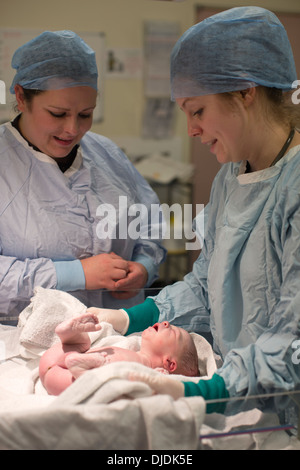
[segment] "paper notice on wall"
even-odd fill
[[[143,54],[141,49],[137,48],[107,48],[106,67],[106,79],[142,79],[143,75]]]
[[[180,28],[178,22],[152,21],[148,22],[145,22],[144,31],[145,70],[145,97],[170,97],[170,55],[174,45],[180,35]]]
[[[171,101],[169,97],[165,98],[147,98],[146,100],[145,109],[143,117],[142,136],[147,139],[165,139],[173,137],[174,131],[175,103]]]

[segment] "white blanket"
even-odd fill
[[[38,288],[29,306],[21,313],[18,327],[0,327],[0,449],[83,449],[134,450],[145,449],[157,450],[228,449],[262,449],[300,448],[299,441],[290,438],[283,432],[234,436],[223,439],[199,439],[199,434],[208,434],[216,432],[229,432],[244,427],[273,426],[277,419],[255,410],[228,418],[221,415],[205,415],[205,401],[200,397],[183,398],[176,401],[166,395],[153,396],[147,385],[127,380],[128,373],[133,370],[145,370],[144,366],[134,363],[114,363],[86,372],[58,397],[49,396],[42,386],[38,376],[38,365],[41,354],[52,344],[58,341],[54,331],[56,325],[65,319],[84,312],[86,307],[67,293]],[[111,325],[103,323],[101,331],[91,334],[92,344],[100,346],[115,345],[136,350],[140,347],[140,335],[121,336],[112,329]],[[209,378],[216,369],[215,359],[209,344],[200,335],[193,335],[199,357],[199,367]],[[187,379],[181,376],[170,376],[175,380]],[[149,374],[159,373],[147,368]]]

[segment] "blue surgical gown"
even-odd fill
[[[0,184],[0,320],[4,317],[14,320],[28,303],[36,286],[42,286],[46,288],[58,288],[68,291],[68,284],[72,277],[72,266],[64,263],[112,251],[124,258],[142,263],[148,271],[148,285],[157,277],[158,268],[165,255],[165,251],[160,242],[159,229],[149,235],[150,218],[142,217],[140,232],[136,231],[139,236],[131,237],[124,232],[124,212],[123,217],[123,238],[116,236],[99,236],[99,223],[108,217],[108,213],[98,208],[114,206],[116,223],[120,220],[118,210],[124,208],[124,202],[130,207],[135,204],[143,204],[150,211],[151,204],[159,208],[159,202],[156,195],[123,153],[115,144],[105,137],[89,132],[83,138],[73,164],[65,173],[61,172],[56,162],[44,154],[32,149],[10,122],[0,126],[0,159],[1,163]],[[70,286],[71,293],[88,306],[115,308],[134,305],[143,299],[143,292],[125,302],[116,300],[106,290],[86,291],[83,284],[80,289]],[[123,207],[120,203],[119,196],[123,196]],[[69,279],[62,279],[67,272]],[[139,216],[137,212],[131,219]],[[60,282],[58,286],[58,271]]]
[[[205,208],[205,237],[202,252],[194,264],[192,272],[186,275],[183,281],[165,288],[153,299],[160,312],[159,321],[167,320],[190,331],[201,333],[211,331],[214,343],[214,349],[224,362],[217,372],[223,378],[230,397],[262,395],[293,390],[300,382],[300,350],[299,331],[300,309],[300,146],[291,149],[276,166],[246,175],[244,162],[224,164],[213,183],[209,204]],[[249,409],[264,402],[264,410],[268,400],[249,400]],[[238,409],[238,400],[233,408]],[[243,410],[248,408],[244,402]]]

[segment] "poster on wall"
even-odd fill
[[[108,48],[106,54],[106,79],[142,79],[143,75],[143,54],[141,49],[137,48]]]
[[[170,97],[170,57],[172,49],[180,34],[180,25],[178,22],[158,21],[146,21],[144,27],[144,43],[145,65],[145,78],[144,76],[145,94],[146,97]]]
[[[175,108],[174,104],[170,99],[170,58],[171,52],[180,34],[180,26],[178,22],[164,21],[146,21],[144,25],[144,52],[145,56],[144,79],[145,108],[144,112],[143,121],[142,134],[144,138],[163,139],[171,138],[174,134],[174,122]]]
[[[15,103],[15,97],[10,93],[9,89],[13,79],[15,71],[11,66],[12,57],[16,49],[44,31],[38,30],[32,30],[9,28],[0,28],[0,86],[1,90],[0,95],[0,123],[11,120],[15,115],[14,107]],[[98,32],[84,32],[74,31],[95,51],[99,74],[99,83],[104,84],[103,76],[105,69],[105,37],[104,33]],[[103,120],[103,105],[104,93],[102,87],[98,97],[97,104],[94,114],[94,122],[99,122]]]

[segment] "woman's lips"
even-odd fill
[[[208,146],[210,147],[210,151],[213,152],[215,144],[217,143],[217,139],[212,139],[212,140],[204,142],[203,143],[203,144]]]
[[[72,144],[74,140],[75,139],[62,139],[56,136],[54,136],[55,141],[61,145],[64,146],[68,146]]]

